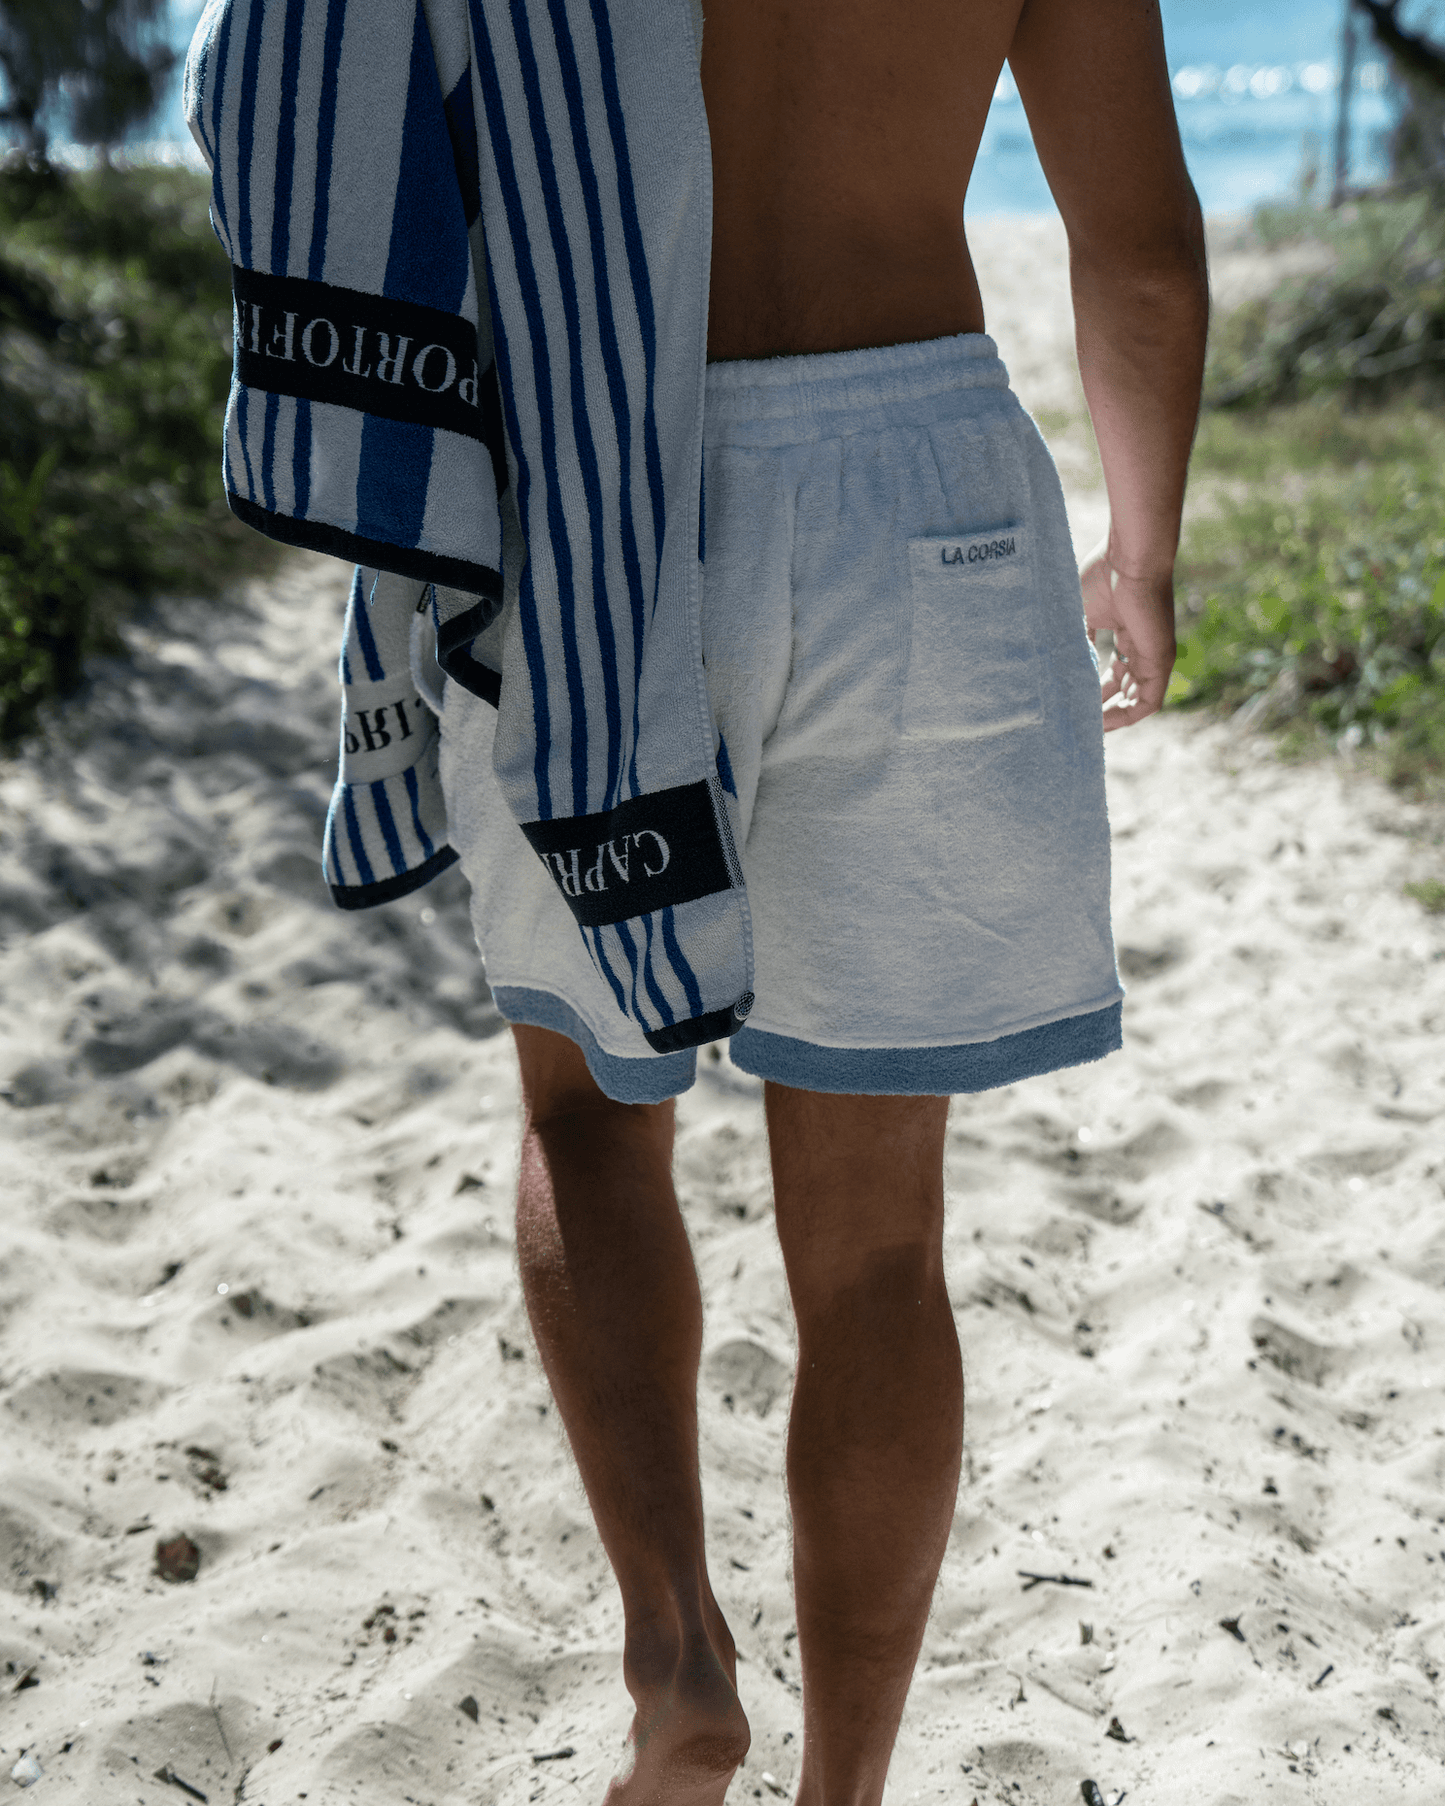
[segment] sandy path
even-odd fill
[[[314,869],[334,729],[331,666],[345,572],[299,559],[240,614],[177,605],[138,631],[136,665],[107,672],[47,745],[0,767],[0,1046],[6,1210],[0,1245],[0,1778],[24,1752],[44,1767],[46,1798],[97,1806],[187,1799],[158,1769],[223,1802],[595,1802],[627,1723],[613,1588],[541,1380],[512,1269],[515,1073],[471,951],[460,880],[360,918],[331,910]],[[967,1478],[888,1799],[1064,1806],[1088,1776],[1135,1806],[1438,1801],[1445,1740],[1437,1687],[1445,1662],[1445,1228],[1445,931],[1399,894],[1404,880],[1439,871],[1440,824],[1339,766],[1288,767],[1223,726],[1170,716],[1109,742],[1128,1047],[1109,1063],[957,1103],[949,1140],[949,1273],[969,1375]],[[772,1228],[756,1084],[718,1059],[682,1103],[678,1174],[708,1301],[702,1415],[714,1579],[739,1641],[755,1748],[730,1797],[768,1801],[795,1780],[799,1721],[781,1471],[792,1330]],[[1059,312],[1062,246],[1032,225],[989,251],[999,339],[1031,406],[1077,414]],[[1084,437],[1059,419],[1079,538],[1102,518]],[[200,1548],[199,1577],[174,1585],[152,1574],[156,1540],[178,1531]]]

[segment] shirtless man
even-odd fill
[[[1161,707],[1174,653],[1171,574],[1200,385],[1207,301],[1200,213],[1180,154],[1155,0],[708,0],[701,56],[714,192],[701,484],[694,486],[705,220],[669,212],[705,193],[694,71],[696,0],[619,5],[630,81],[616,85],[605,5],[229,3],[206,8],[188,64],[188,113],[213,175],[213,219],[237,271],[237,377],[227,418],[225,475],[233,509],[266,533],[357,561],[342,670],[361,734],[347,730],[326,855],[334,893],[349,908],[399,897],[460,857],[497,1007],[515,1026],[525,1106],[516,1243],[531,1322],[626,1609],[624,1672],[637,1712],[610,1806],[719,1803],[749,1744],[731,1637],[706,1575],[696,1404],[702,1300],[671,1177],[674,1096],[691,1082],[697,1043],[729,1034],[734,1064],[764,1078],[776,1211],[800,1346],[787,1455],[804,1712],[800,1806],[877,1806],[954,1511],[963,1433],[961,1363],[941,1258],[947,1096],[1099,1058],[1119,1042],[1120,995],[1110,933],[1102,736]],[[1081,575],[1088,629],[1111,630],[1121,656],[1099,691],[1057,474],[995,355],[962,226],[970,167],[1007,57],[1069,234],[1080,365],[1110,495],[1112,529]],[[439,734],[372,735],[395,699],[407,652]],[[634,629],[635,486],[656,559],[653,628]],[[508,443],[483,423],[469,358],[496,342]],[[621,744],[622,679],[636,683],[630,788],[592,780]],[[637,192],[675,332],[652,336]],[[575,299],[600,268],[620,302],[605,331]],[[591,593],[558,574],[571,534],[591,549]],[[532,782],[569,760],[570,815]],[[552,696],[567,727],[545,753],[535,722]],[[588,683],[610,728],[588,745]],[[578,353],[612,360],[590,389]],[[471,267],[481,218],[491,274]],[[705,793],[702,825],[676,799]],[[683,180],[658,176],[677,146]]]
[[[1200,210],[1182,159],[1155,0],[707,0],[702,70],[715,170],[709,361],[898,346],[985,330],[984,311],[962,224],[965,191],[995,84],[1007,57],[1069,237],[1079,362],[1111,501],[1111,532],[1081,573],[1090,631],[1112,630],[1120,657],[1102,686],[1106,731],[1134,724],[1160,709],[1175,652],[1172,571],[1200,387],[1208,300]],[[962,1444],[963,1376],[941,1255],[946,1097],[833,1095],[769,1083],[765,1089],[778,1229],[797,1322],[799,1355],[787,1454],[804,1721],[799,1806],[877,1806],[883,1787],[955,1507]],[[749,1743],[731,1635],[708,1582],[697,1449],[696,1389],[702,1322],[698,1282],[671,1181],[673,1105],[618,1105],[596,1088],[573,1041],[542,1028],[516,1028],[527,1104],[517,1244],[534,1329],[626,1607],[625,1679],[636,1704],[629,1767],[611,1783],[612,1806],[719,1802]]]

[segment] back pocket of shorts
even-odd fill
[[[907,738],[974,739],[1032,725],[1043,721],[1035,621],[1035,591],[1027,528],[1013,525],[964,534],[909,540],[912,613],[908,666],[902,713],[902,732]]]

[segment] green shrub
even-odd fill
[[[1236,708],[1258,697],[1254,713],[1263,725],[1310,721],[1336,741],[1381,746],[1393,780],[1412,784],[1445,769],[1445,461],[1427,454],[1438,435],[1421,426],[1417,454],[1299,479],[1277,469],[1273,485],[1222,498],[1215,512],[1190,524],[1180,560],[1180,650],[1168,697],[1172,703],[1212,702]]]
[[[1255,407],[1341,389],[1356,402],[1445,383],[1445,213],[1436,194],[1427,191],[1402,200],[1373,200],[1328,215],[1305,208],[1261,210],[1255,221],[1256,233],[1267,246],[1305,238],[1319,241],[1333,254],[1328,270],[1282,283],[1272,294],[1242,306],[1214,326],[1206,400],[1215,407]]]
[[[116,625],[139,598],[164,590],[211,593],[229,577],[269,557],[265,543],[233,522],[225,506],[220,477],[221,427],[230,377],[229,270],[208,224],[206,178],[176,169],[97,170],[79,175],[13,161],[0,169],[0,739],[26,731],[41,700],[76,687],[86,651],[114,645]]]

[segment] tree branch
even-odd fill
[[[1441,92],[1445,92],[1445,53],[1422,34],[1408,32],[1396,19],[1401,0],[1355,0],[1369,18],[1376,39],[1391,55],[1404,73]]]

